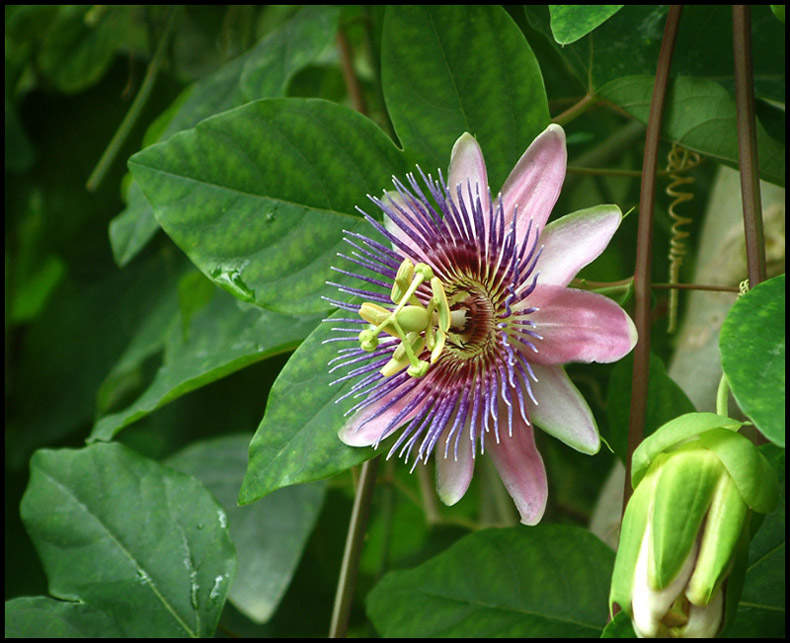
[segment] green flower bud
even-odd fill
[[[641,444],[634,454],[632,479],[635,489],[624,514],[610,597],[610,607],[617,603],[632,619],[634,629],[639,637],[713,637],[721,630],[725,613],[725,582],[737,561],[744,561],[748,544],[750,511],[771,512],[779,492],[775,474],[766,460],[749,440],[736,432],[741,423],[710,413],[693,413],[678,418],[663,426]]]
[[[377,348],[378,344],[378,339],[375,332],[369,328],[360,332],[358,337],[360,342],[361,347],[364,351],[371,352]]]
[[[420,361],[416,364],[412,365],[408,368],[407,372],[411,377],[420,378],[424,376],[427,372],[430,366],[428,362],[424,361]]]

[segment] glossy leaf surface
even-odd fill
[[[452,146],[461,134],[468,132],[476,137],[485,155],[490,185],[495,195],[530,142],[548,125],[549,116],[542,76],[533,52],[512,19],[499,6],[451,5],[412,5],[386,8],[382,37],[382,84],[388,110],[398,136],[410,159],[417,161],[426,172],[446,171]]]
[[[319,100],[275,99],[257,101],[202,122],[194,129],[174,135],[168,142],[149,147],[130,159],[130,168],[152,205],[162,227],[208,277],[240,299],[280,312],[311,313],[329,309],[320,297],[333,291],[325,283],[342,244],[343,230],[358,230],[368,225],[355,212],[355,205],[365,205],[366,194],[379,194],[391,181],[392,174],[400,174],[401,154],[374,123],[347,108]]]
[[[282,27],[263,39],[247,53],[234,59],[213,73],[186,88],[173,104],[148,130],[145,145],[165,140],[177,132],[194,127],[201,120],[256,99],[284,96],[289,82],[293,75],[312,61],[332,43],[338,16],[338,8],[327,6],[307,6]],[[128,192],[126,209],[110,222],[109,233],[114,255],[118,264],[122,266],[130,262],[148,242],[159,227],[150,206],[136,183],[132,183]]]
[[[780,275],[757,286],[738,300],[728,314],[722,327],[720,338],[720,348],[723,368],[734,396],[740,407],[770,441],[780,446],[785,445],[785,424],[786,420],[785,395],[785,275]]]
[[[549,5],[552,32],[557,43],[565,45],[575,42],[595,29],[620,10],[623,5]]]
[[[212,635],[236,570],[235,553],[227,534],[227,516],[207,491],[194,478],[176,473],[117,444],[95,445],[79,450],[39,451],[32,460],[30,485],[22,501],[21,514],[42,559],[53,597],[72,602],[69,607],[45,599],[19,607],[53,613],[58,628],[66,621],[72,621],[79,631],[81,619],[89,619],[88,631],[99,623],[117,636],[140,637],[192,637]],[[46,632],[47,620],[42,619],[40,636]]]
[[[349,383],[330,385],[339,375],[329,373],[328,362],[337,355],[338,345],[346,342],[322,343],[337,334],[331,330],[333,323],[325,321],[300,346],[278,376],[270,393],[265,414],[250,444],[249,463],[239,497],[239,504],[248,504],[281,487],[321,479],[336,474],[373,457],[375,453],[374,449],[349,447],[340,441],[337,434],[344,422],[343,413],[353,404],[348,400],[341,404],[334,403],[347,389]],[[335,317],[343,317],[349,313],[339,312]]]
[[[599,636],[607,622],[607,596],[614,554],[594,536],[579,528],[560,525],[541,525],[530,529],[517,528],[481,531],[467,536],[441,554],[414,569],[389,573],[374,589],[368,597],[368,614],[382,637],[562,637]]]
[[[120,430],[166,404],[187,393],[270,356],[293,349],[319,322],[320,317],[283,315],[238,302],[224,292],[218,292],[207,306],[195,314],[184,331],[177,315],[172,318],[166,342],[164,359],[152,382],[139,398],[124,410],[104,416],[96,423],[91,434],[92,440],[107,440]]]
[[[298,564],[304,547],[317,519],[324,501],[325,485],[319,483],[292,486],[278,491],[249,507],[238,507],[236,500],[247,460],[249,437],[245,435],[218,438],[196,443],[168,459],[167,464],[176,470],[195,475],[220,502],[228,517],[228,529],[239,559],[245,562],[239,568],[229,594],[229,600],[243,613],[255,622],[266,622],[275,610],[288,587]]]

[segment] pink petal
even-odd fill
[[[546,226],[539,239],[539,245],[544,246],[535,270],[540,273],[539,283],[567,286],[580,270],[599,256],[607,246],[622,220],[620,209],[614,205],[600,205],[564,216]]]
[[[486,441],[487,451],[491,455],[503,484],[513,499],[521,517],[521,522],[527,525],[534,525],[541,521],[546,506],[548,487],[544,464],[535,444],[533,430],[531,426],[525,424],[516,413],[513,424],[513,435],[509,436],[507,431],[501,431],[499,444],[494,439]]]
[[[529,352],[529,361],[549,365],[573,362],[594,362],[605,363],[617,361],[631,351],[637,340],[637,332],[631,319],[619,305],[612,300],[600,294],[558,286],[541,284],[540,280],[525,304],[540,309],[525,317],[535,322],[534,331],[543,338],[533,341],[538,350],[537,354]]]
[[[504,185],[501,192],[507,224],[512,220],[514,209],[518,205],[518,229],[522,234],[526,231],[529,218],[533,219],[533,230],[543,228],[559,196],[565,176],[567,161],[566,143],[564,130],[558,125],[552,123],[530,145],[514,167]]]
[[[357,411],[340,430],[338,434],[341,441],[350,446],[371,446],[382,440],[417,415],[422,405],[418,405],[397,425],[384,432],[391,421],[412,401],[426,381],[427,377],[422,379],[418,385],[409,392],[393,403],[392,402],[403,389],[403,385],[374,403]]]
[[[532,384],[533,393],[538,403],[530,406],[530,418],[543,430],[567,445],[583,453],[596,454],[600,448],[600,438],[593,415],[585,399],[569,378],[561,366],[545,366],[538,364],[531,365],[538,382]]]
[[[396,224],[385,212],[383,219],[383,223],[387,231],[394,236],[405,245],[408,250],[410,257],[414,262],[421,261],[427,261],[427,257],[415,242],[414,239],[422,234],[407,217],[406,214],[410,216],[413,209],[398,191],[386,191],[382,199],[383,203],[391,208],[394,214],[398,217],[400,224]],[[402,211],[405,211],[405,216]]]
[[[472,135],[464,132],[455,143],[451,153],[447,184],[451,200],[460,208],[458,201],[458,188],[460,184],[464,204],[470,219],[472,212],[469,191],[470,185],[473,198],[476,199],[479,194],[485,212],[487,212],[488,194],[488,183],[486,166],[480,146]]]
[[[449,430],[449,426],[445,431],[445,435],[438,442],[435,450],[436,472],[436,488],[440,499],[446,506],[451,506],[457,503],[464,495],[468,488],[472,478],[474,469],[473,444],[469,436],[468,427],[460,427],[461,434],[458,438],[457,447],[457,460],[455,454],[456,435],[451,436],[446,458],[445,454],[445,437]]]

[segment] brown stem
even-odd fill
[[[636,265],[634,278],[635,322],[639,338],[634,351],[634,364],[632,376],[632,387],[623,511],[631,495],[630,472],[633,451],[643,438],[648,387],[650,344],[651,300],[651,278],[653,209],[661,123],[673,51],[682,6],[672,5],[668,14],[662,41],[647,128],[640,200]]]
[[[652,283],[652,289],[683,290],[713,291],[718,292],[730,292],[737,293],[741,291],[738,287],[733,287],[713,285],[670,283]]]
[[[341,567],[332,615],[329,638],[344,638],[347,632],[357,572],[366,530],[370,506],[375,488],[379,460],[378,456],[362,464],[360,477],[355,496]]]
[[[691,290],[740,293],[740,287],[715,285],[672,283],[652,283],[650,288],[654,289],[669,290],[673,289],[682,290]],[[570,286],[581,289],[589,289],[614,288],[628,285],[632,281],[632,277],[617,281],[606,282],[596,281],[580,278],[576,278]]]
[[[353,108],[360,113],[367,115],[367,110],[362,90],[353,67],[353,61],[349,44],[347,39],[341,28],[337,33],[337,43],[340,54],[342,71],[344,80]]]
[[[733,5],[733,32],[735,88],[737,111],[738,145],[748,276],[751,289],[766,278],[766,264],[759,177],[758,154],[757,148],[754,99],[754,84],[752,58],[750,6],[745,5]]]

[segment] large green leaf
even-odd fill
[[[560,637],[599,636],[607,622],[607,597],[614,557],[614,553],[586,530],[564,525],[541,525],[530,529],[521,527],[476,532],[462,539],[440,555],[411,570],[393,572],[385,576],[367,597],[368,614],[382,637],[537,637]]]
[[[309,6],[302,9],[294,18],[260,41],[253,49],[185,89],[169,109],[150,127],[146,137],[145,145],[165,140],[177,132],[194,127],[201,120],[253,100],[284,96],[289,82],[295,73],[310,63],[334,41],[339,9],[329,6]],[[145,246],[159,227],[152,210],[136,183],[132,183],[128,192],[126,209],[111,221],[109,230],[114,256],[119,265],[124,266]]]
[[[118,444],[98,444],[78,450],[38,451],[31,461],[31,480],[21,505],[21,515],[43,562],[52,596],[71,603],[65,604],[45,599],[17,603],[5,625],[18,633],[53,636],[70,624],[73,633],[121,637],[212,636],[235,573],[235,554],[227,532],[227,516],[205,488],[191,477],[166,468]],[[41,616],[36,630],[31,613]]]
[[[314,316],[296,316],[278,314],[236,301],[224,292],[218,292],[207,306],[194,315],[185,334],[181,324],[171,324],[163,362],[153,381],[138,399],[122,411],[104,416],[95,424],[90,440],[108,440],[120,430],[180,396],[226,376],[262,359],[292,349],[313,329],[321,318]]]
[[[130,158],[129,167],[154,208],[159,223],[201,271],[237,297],[280,312],[311,313],[329,308],[319,297],[332,291],[325,284],[342,243],[343,230],[358,230],[369,226],[355,213],[355,205],[365,206],[366,194],[378,194],[390,184],[392,174],[402,174],[402,155],[375,124],[348,108],[320,100],[271,99],[254,102],[201,122],[195,129],[180,133],[165,142],[148,148]]]
[[[319,483],[293,486],[276,492],[250,507],[238,507],[236,500],[247,461],[249,436],[240,435],[218,438],[193,444],[169,459],[166,463],[177,470],[194,475],[213,493],[227,514],[230,535],[239,557],[244,563],[239,569],[229,595],[229,600],[245,615],[259,623],[267,621],[275,610],[288,586],[300,560],[302,552],[323,504],[326,485]]]
[[[679,77],[671,81],[662,124],[663,136],[683,146],[719,160],[738,169],[738,157],[736,109],[734,97],[716,81],[702,78]],[[640,122],[647,123],[654,82],[654,76],[642,75],[622,77],[599,89],[600,96],[621,106]],[[785,158],[784,145],[772,138],[758,122],[757,127],[757,137],[761,178],[779,185],[784,185],[785,175]]]
[[[644,437],[648,436],[665,423],[684,414],[694,412],[695,408],[683,391],[668,375],[661,359],[650,353],[649,377]],[[633,360],[633,355],[628,355],[615,366],[610,377],[608,400],[609,432],[605,437],[616,454],[624,461],[626,456],[629,422]]]
[[[396,131],[410,158],[418,161],[426,172],[446,169],[453,144],[466,130],[477,138],[486,157],[490,183],[494,192],[502,185],[510,170],[532,140],[548,125],[549,115],[542,77],[536,60],[522,33],[501,7],[469,5],[411,5],[387,8],[382,33],[382,83],[387,107]]]
[[[733,395],[741,408],[769,440],[784,448],[786,415],[785,402],[785,274],[757,285],[735,303],[725,319],[720,336],[720,347],[723,370],[728,379]]]
[[[572,43],[591,32],[620,10],[624,5],[548,5],[551,17],[551,29],[557,43],[564,45]]]
[[[338,342],[322,343],[337,334],[331,330],[333,325],[328,322],[320,325],[295,352],[279,375],[270,392],[264,417],[253,438],[249,450],[249,463],[239,496],[239,505],[250,503],[281,487],[326,478],[367,460],[375,455],[374,449],[349,447],[336,436],[344,421],[343,414],[350,405],[347,399],[345,405],[333,403],[337,398],[345,392],[350,384],[329,386],[340,375],[329,373],[328,362],[337,355]],[[343,317],[349,314],[341,311],[333,317]]]

